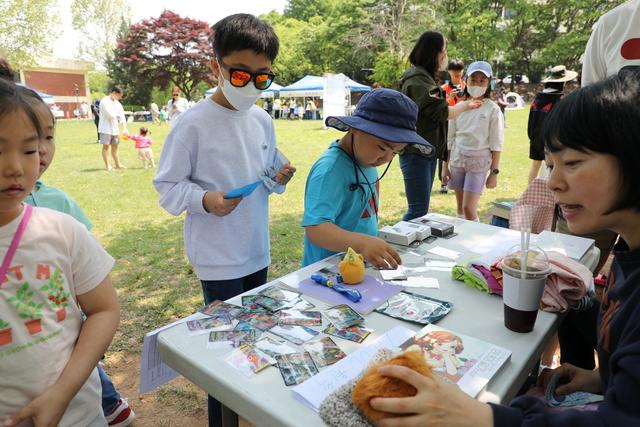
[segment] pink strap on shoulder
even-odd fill
[[[5,275],[16,252],[23,235],[25,231],[31,216],[32,212],[32,205],[25,205],[25,212],[21,221],[13,237],[8,250],[0,267],[0,286],[5,279]]]

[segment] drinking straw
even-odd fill
[[[521,279],[525,279],[525,268],[524,266],[526,261],[525,256],[525,239],[526,229],[522,227],[521,232],[521,268],[520,266],[521,274]]]
[[[524,255],[523,256],[524,262],[522,266],[521,275],[521,276],[524,280],[526,272],[526,267],[528,260],[528,253],[530,245],[530,239],[531,231],[528,227],[524,231],[525,241],[523,251]]]

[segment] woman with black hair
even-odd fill
[[[404,179],[408,210],[403,217],[405,221],[425,215],[428,210],[431,191],[438,159],[446,160],[447,150],[447,121],[470,109],[477,108],[483,104],[481,100],[464,101],[452,107],[448,105],[441,88],[437,81],[437,74],[448,67],[447,40],[441,33],[428,31],[420,36],[409,57],[412,66],[400,79],[400,90],[418,105],[417,133],[434,146],[436,151],[423,147],[407,147],[400,157],[400,164]]]
[[[540,382],[545,389],[554,374],[557,380],[556,395],[563,396],[578,391],[602,394],[604,399],[593,411],[582,411],[568,408],[560,413],[545,410],[545,402],[533,396],[519,396],[509,406],[483,403],[468,396],[457,387],[437,377],[427,378],[405,367],[389,366],[379,369],[382,375],[398,378],[416,387],[416,396],[402,398],[373,398],[370,403],[374,409],[397,415],[378,422],[378,426],[450,425],[475,427],[610,426],[640,426],[640,300],[640,193],[637,189],[640,182],[640,152],[636,139],[640,133],[640,73],[622,73],[569,94],[551,111],[543,127],[546,165],[551,170],[548,185],[572,232],[581,234],[603,230],[613,230],[625,240],[617,245],[612,270],[612,279],[598,308],[597,337],[598,369],[585,369],[566,363],[552,371],[544,371]]]

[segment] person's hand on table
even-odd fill
[[[402,262],[399,255],[388,243],[381,239],[376,237],[363,235],[362,247],[357,250],[363,256],[365,260],[369,261],[375,268],[388,268],[395,269]]]
[[[436,376],[428,378],[406,367],[394,365],[389,365],[379,368],[380,374],[400,379],[413,386],[418,391],[415,396],[399,398],[385,398],[377,397],[370,400],[371,406],[377,410],[398,415],[397,417],[386,418],[375,424],[380,427],[398,427],[403,426],[412,427],[433,426],[476,427],[493,427],[493,414],[489,405],[480,402],[468,396],[456,385],[445,381]]]
[[[227,199],[223,199],[224,193],[222,192],[205,192],[202,203],[206,211],[220,217],[225,216],[232,212],[242,200],[242,197]]]
[[[600,375],[598,370],[589,370],[577,367],[569,363],[565,363],[553,370],[547,368],[540,374],[538,384],[542,386],[545,390],[552,376],[557,373],[559,376],[558,385],[555,391],[557,395],[564,395],[579,391],[588,392],[598,394],[602,394],[602,384]]]

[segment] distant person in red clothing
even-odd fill
[[[464,69],[464,62],[456,59],[449,62],[447,69],[450,79],[441,86],[441,87],[445,93],[445,96],[449,106],[455,106],[458,102],[462,101],[465,87],[465,83],[463,79]]]

